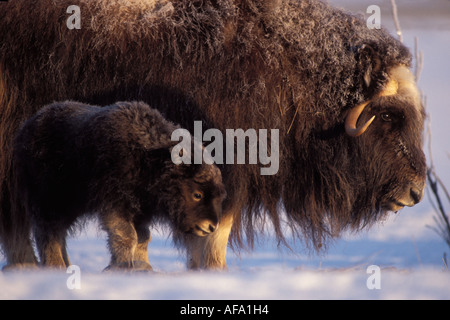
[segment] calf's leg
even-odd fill
[[[111,255],[110,265],[104,271],[117,270],[140,271],[150,271],[152,269],[148,261],[147,246],[150,239],[150,235],[149,230],[147,234],[139,228],[139,234],[136,230],[134,223],[114,212],[106,215],[102,215],[102,225],[108,235],[108,245]]]

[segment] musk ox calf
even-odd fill
[[[174,144],[171,140],[171,134],[177,127],[164,119],[159,112],[140,102],[120,102],[103,108],[69,101],[48,105],[27,121],[20,129],[15,140],[13,153],[17,200],[23,204],[32,223],[41,264],[45,266],[62,267],[70,265],[66,249],[66,235],[80,216],[96,213],[102,226],[108,235],[108,243],[111,255],[110,269],[121,268],[152,270],[148,259],[147,246],[150,240],[149,225],[159,222],[169,223],[175,237],[186,233],[202,236],[210,234],[217,228],[225,193],[220,171],[216,166],[204,164],[196,165],[174,164],[171,150]]]

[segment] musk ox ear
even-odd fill
[[[356,53],[363,79],[366,86],[368,88],[375,83],[379,73],[381,69],[381,59],[375,44],[364,44],[355,48]]]

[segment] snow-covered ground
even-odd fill
[[[100,272],[108,263],[105,235],[92,224],[76,238],[71,238],[68,245],[72,263],[80,267],[79,278],[77,272],[71,273],[48,271],[0,273],[0,299],[305,299],[450,299],[450,271],[444,266],[444,254],[450,255],[450,249],[429,226],[434,226],[434,212],[427,195],[422,203],[412,208],[406,208],[383,223],[357,235],[348,235],[331,243],[327,251],[319,255],[311,254],[300,246],[296,247],[295,253],[277,247],[276,242],[269,236],[251,252],[236,253],[228,251],[228,272],[214,272],[208,271],[194,272],[186,270],[183,257],[173,246],[168,234],[160,231],[155,233],[149,248],[151,264],[156,272],[149,274],[106,274]],[[445,0],[422,1],[416,0],[397,0],[405,43],[413,50],[415,35],[419,40],[419,45],[424,54],[425,63],[419,85],[427,97],[427,108],[432,120],[432,150],[437,172],[450,189],[450,144],[449,139],[450,95],[450,3]],[[381,22],[394,32],[389,0],[331,0],[335,5],[364,13],[369,5],[376,4],[382,9]],[[371,265],[380,266],[379,272],[368,269]],[[4,257],[0,256],[0,267],[5,264]]]
[[[365,234],[338,240],[330,247],[327,253],[319,256],[306,252],[290,253],[286,250],[278,250],[275,243],[268,239],[253,252],[237,255],[230,250],[228,257],[229,270],[225,272],[205,271],[195,272],[186,270],[183,257],[172,245],[170,238],[165,233],[156,233],[149,248],[150,260],[156,272],[151,274],[110,274],[100,273],[109,260],[104,234],[98,232],[94,224],[80,236],[69,241],[69,253],[72,263],[80,267],[80,289],[69,289],[74,283],[75,272],[70,273],[50,271],[0,273],[0,299],[284,299],[450,299],[450,273],[444,266],[442,259],[444,252],[450,252],[447,246],[425,225],[433,223],[431,212],[408,212],[393,217],[382,227],[377,227]],[[379,266],[380,289],[369,289],[367,285],[376,274],[367,268],[372,265]]]

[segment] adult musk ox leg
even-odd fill
[[[188,269],[227,269],[226,259],[227,245],[233,222],[233,214],[229,211],[221,218],[219,226],[216,231],[205,237],[190,237],[186,238],[187,260]]]
[[[0,217],[1,231],[0,238],[8,264],[3,269],[4,271],[8,270],[25,269],[32,269],[37,268],[37,261],[32,244],[30,236],[31,232],[31,227],[23,207],[15,205],[11,207],[9,204],[10,193],[6,191],[7,189],[5,185],[2,191],[4,192],[3,199],[0,195],[1,205],[6,205],[6,207],[0,207],[0,209],[3,215]]]
[[[60,268],[62,269],[68,267],[70,264],[67,254],[66,247],[66,243],[65,239],[66,231],[61,232],[53,229],[49,226],[45,224],[46,225],[40,225],[35,227],[35,235],[36,243],[38,250],[40,258],[40,262],[42,266],[53,268]]]

